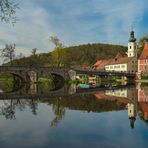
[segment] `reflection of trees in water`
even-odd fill
[[[13,103],[13,100],[11,100],[7,102],[4,102],[4,106],[2,107],[1,107],[0,111],[0,115],[6,116],[4,117],[7,119],[15,119],[15,107]]]
[[[107,100],[103,98],[99,100],[99,99],[97,100],[95,96],[91,94],[85,94],[87,95],[74,96],[70,96],[61,98],[60,101],[60,105],[64,108],[68,108],[74,110],[79,110],[86,111],[91,112],[89,111],[96,112],[101,112],[108,111],[121,110],[125,109],[126,104],[121,102],[118,102],[118,100]],[[57,99],[53,98],[54,99],[47,100],[50,105],[55,104]]]
[[[18,109],[21,111],[23,111],[28,106],[29,106],[31,110],[33,115],[37,115],[38,105],[38,98],[37,100],[31,99],[32,100],[27,99],[29,100],[21,99],[23,100],[17,99],[13,99],[15,100],[3,100],[3,104],[4,105],[0,106],[0,114],[1,116],[5,116],[6,119],[15,120],[16,118],[15,113],[17,108]],[[54,113],[55,116],[51,122],[50,125],[53,127],[57,126],[57,124],[61,121],[65,114],[65,109],[62,105],[61,103],[61,99],[57,98],[59,99],[54,99],[54,102],[52,102],[52,109]],[[47,103],[49,102],[47,101],[46,101]]]
[[[36,115],[37,115],[38,103],[38,102],[33,99],[31,99],[29,103],[29,105],[31,109],[33,114]]]
[[[52,127],[56,127],[59,122],[60,121],[61,121],[65,114],[65,108],[61,105],[60,101],[61,103],[61,99],[57,98],[59,99],[55,99],[55,101],[53,105],[52,104],[52,109],[54,113],[55,117],[53,119],[50,124]]]
[[[51,126],[54,127],[58,125],[58,124],[62,119],[65,115],[66,109],[67,108],[74,110],[86,111],[90,112],[103,112],[117,110],[121,110],[125,109],[125,103],[120,103],[116,100],[106,100],[102,98],[100,99],[95,99],[97,98],[93,95],[87,95],[74,96],[63,97],[61,98],[41,99],[35,98],[37,99],[18,99],[3,101],[6,102],[3,106],[0,107],[0,115],[2,115],[6,117],[6,119],[15,119],[15,113],[16,109],[19,109],[21,111],[25,110],[28,106],[31,110],[33,115],[37,115],[38,105],[38,103],[43,103],[48,105],[51,106],[54,114],[54,118],[53,119],[50,123]]]
[[[37,115],[38,102],[34,100],[29,100],[21,99],[23,100],[17,99],[13,99],[15,100],[10,99],[12,100],[3,100],[3,104],[4,105],[0,106],[0,115],[5,116],[6,119],[14,120],[16,119],[15,114],[16,109],[17,107],[20,111],[24,111],[22,110],[26,109],[27,106],[30,106],[31,109],[33,114],[36,115]]]
[[[21,79],[16,76],[17,75],[11,74],[0,73],[0,87],[3,91],[4,92],[13,92],[19,90],[22,86]]]

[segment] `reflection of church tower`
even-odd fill
[[[127,107],[128,105],[128,116],[130,120],[130,124],[131,128],[134,128],[134,123],[136,119],[136,115],[137,115],[136,109],[134,104],[130,104],[128,103]]]
[[[137,59],[137,49],[136,38],[134,36],[134,31],[132,31],[131,30],[130,35],[128,46],[128,51],[127,55],[128,53],[128,57],[136,57]]]

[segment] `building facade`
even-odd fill
[[[137,62],[138,64],[137,55],[137,47],[136,38],[134,36],[134,31],[131,31],[129,40],[128,45],[128,51],[126,56],[115,57],[112,61],[105,66],[105,70],[107,71],[111,71],[126,72],[135,72],[133,73],[137,72],[138,67]]]
[[[138,60],[138,72],[139,78],[142,78],[140,76],[143,75],[148,76],[148,40],[145,40],[145,43],[144,48],[141,55],[140,54],[140,58]]]
[[[134,36],[134,31],[131,31],[130,34],[130,36],[128,44],[128,49],[127,53],[123,53],[121,52],[116,55],[115,58],[107,60],[99,60],[94,64],[94,68],[100,70],[110,71],[125,72],[134,72],[134,73],[138,71],[138,67],[137,52],[137,47],[136,38]]]

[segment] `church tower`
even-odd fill
[[[128,54],[127,52],[128,56],[129,57],[136,57],[137,59],[137,49],[136,38],[134,37],[134,33],[133,29],[130,33],[130,36],[128,44]]]

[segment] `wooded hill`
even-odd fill
[[[70,47],[62,48],[64,49],[58,49],[62,51],[62,55],[64,52],[64,56],[62,58],[62,65],[69,67],[74,66],[88,65],[89,66],[93,65],[97,60],[101,59],[105,59],[114,58],[117,53],[121,51],[127,52],[127,47],[118,45],[102,44],[85,44],[87,45],[82,45]],[[29,57],[24,57],[20,59],[13,60],[13,66],[53,66],[56,59],[56,57],[55,56],[53,60],[53,52],[48,52],[50,53],[44,53],[40,54],[32,55]],[[59,55],[60,57],[60,54]]]

